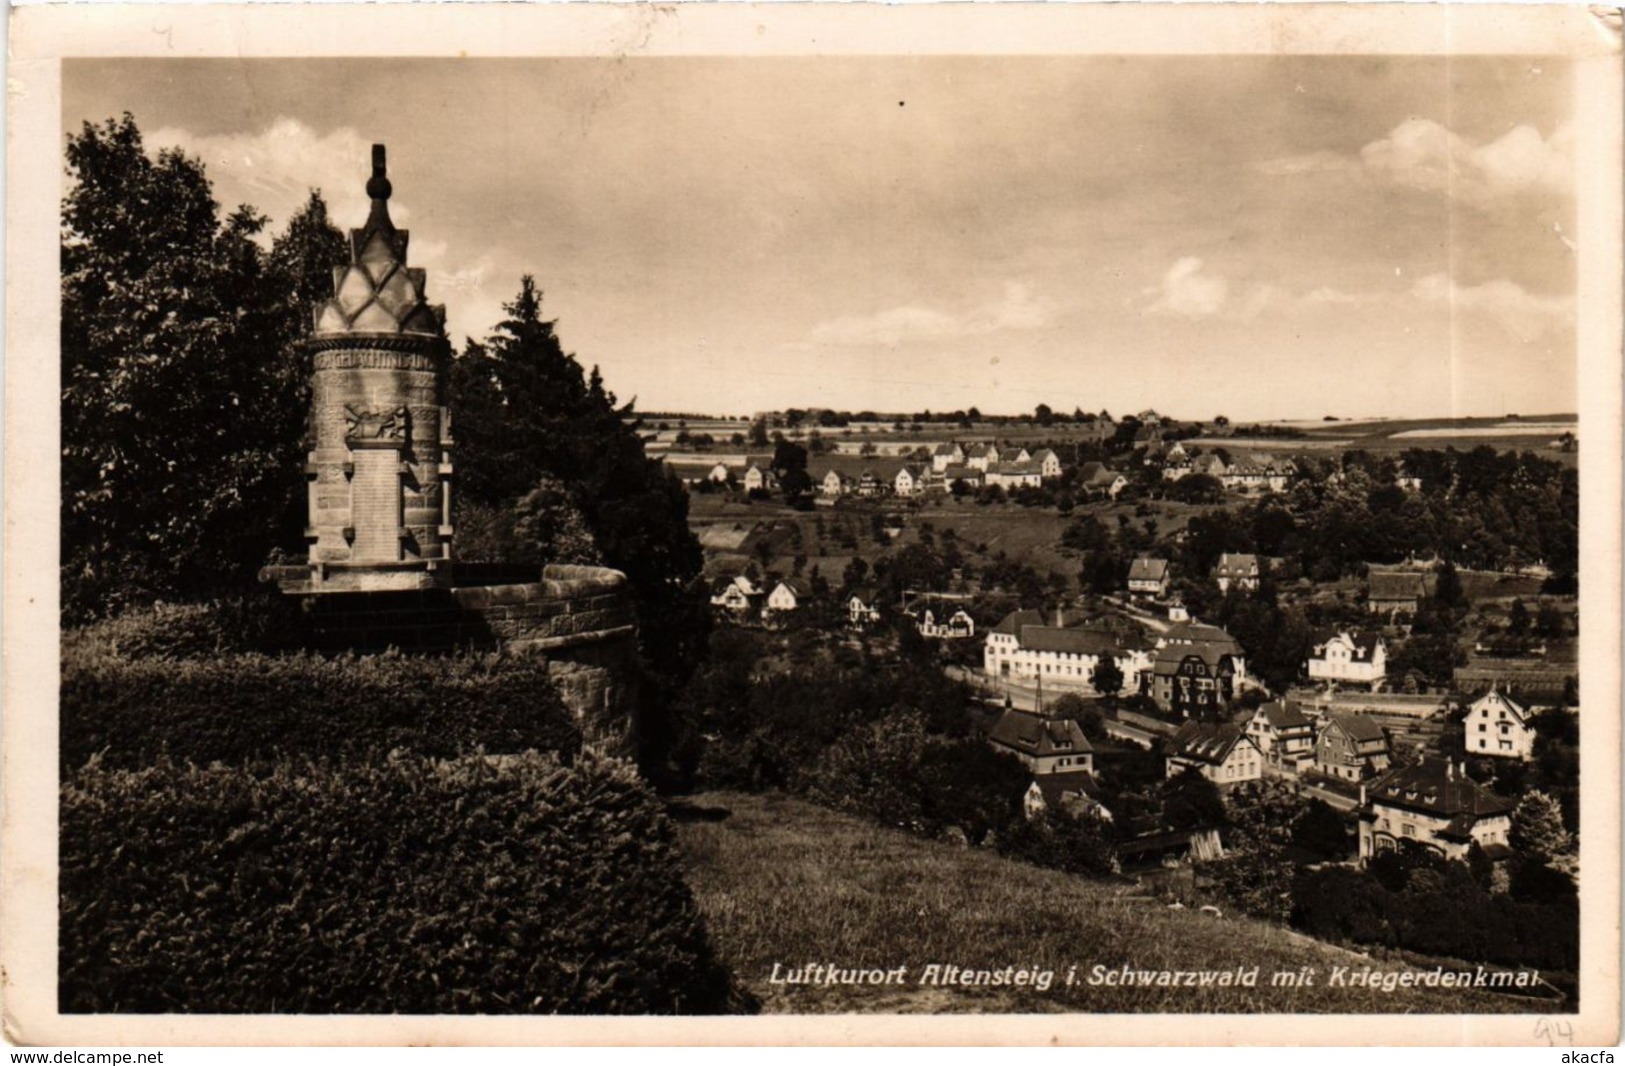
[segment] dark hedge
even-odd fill
[[[269,772],[161,763],[141,771],[112,770],[95,759],[64,779],[61,813],[60,1009],[65,1012],[511,1013],[712,1013],[732,1007],[729,978],[712,957],[701,918],[682,876],[671,827],[654,798],[628,765],[588,754],[570,768],[537,754],[442,761],[398,754],[376,762],[342,767],[283,761]]]
[[[310,653],[279,656],[245,653],[198,659],[129,659],[99,642],[69,640],[64,645],[60,699],[61,767],[64,775],[98,753],[109,767],[138,768],[166,755],[179,762],[244,764],[287,755],[372,757],[400,748],[426,755],[451,757],[483,748],[486,752],[556,751],[568,758],[581,748],[580,732],[541,662],[489,654],[431,658],[393,654],[325,659]]]

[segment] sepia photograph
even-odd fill
[[[7,370],[6,826],[4,897],[8,1038],[16,1043],[497,1042],[1225,1042],[1614,1043],[1619,1025],[1620,22],[1584,9],[1197,11],[1176,32],[1166,9],[816,10],[677,4],[674,9],[375,11],[29,11],[14,19]],[[608,1037],[558,1016],[623,1017]],[[254,1022],[318,1015],[297,1037]]]

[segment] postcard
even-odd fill
[[[1533,5],[689,4],[26,7],[12,14],[9,83],[3,923],[5,1033],[19,1045],[256,1044],[1613,1044],[1619,1037],[1621,342],[1620,13]]]

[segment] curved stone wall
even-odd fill
[[[544,658],[563,698],[589,740],[617,753],[630,754],[634,743],[633,712],[637,667],[637,633],[634,607],[622,572],[602,567],[552,565],[542,568],[540,580],[446,589],[327,593],[305,597],[307,617],[318,647],[330,651],[378,652],[391,648],[420,653],[437,653],[465,649],[499,650]]]

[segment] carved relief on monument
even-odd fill
[[[346,403],[344,409],[346,426],[345,441],[351,446],[402,445],[408,440],[409,410],[404,406],[389,408],[370,408]]]

